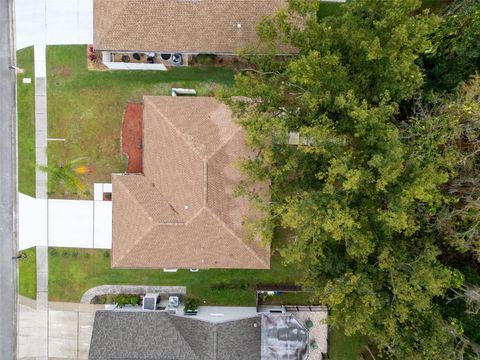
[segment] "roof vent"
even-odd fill
[[[188,204],[187,206],[186,204],[184,207],[185,210],[188,210],[189,208]]]
[[[242,24],[241,23],[237,23],[236,26],[239,30],[242,26]]]

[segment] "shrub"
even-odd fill
[[[55,248],[49,248],[48,251],[50,256],[57,256],[58,254],[58,250]]]
[[[200,302],[198,299],[194,298],[190,298],[186,300],[185,304],[184,311],[189,312],[197,311],[198,308],[200,304]]]
[[[69,256],[69,252],[67,250],[63,250],[61,254],[63,257],[68,257]]]
[[[95,61],[97,60],[97,56],[94,54],[90,54],[89,56],[89,60],[91,61]]]
[[[137,305],[140,303],[141,299],[142,298],[138,295],[134,294],[120,294],[116,296],[115,296],[113,300],[117,305],[118,307],[123,308],[126,304],[133,305]]]
[[[103,252],[104,259],[105,258],[110,258],[110,251],[106,250]]]
[[[198,54],[196,58],[196,62],[201,65],[210,65],[214,64],[216,59],[216,55],[212,54]]]
[[[221,283],[217,283],[210,286],[214,290],[232,290],[236,289],[243,290],[247,290],[251,287],[250,286],[249,284],[241,283],[233,283],[219,282]]]

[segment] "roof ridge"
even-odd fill
[[[162,117],[175,132],[196,155],[202,160],[206,158],[206,157],[199,153],[199,152],[188,139],[184,132],[180,131],[168,118],[168,117],[164,115],[153,101],[150,102],[156,112]],[[143,98],[145,99],[144,100],[149,98],[148,96]],[[152,97],[156,97],[154,96],[149,96]]]
[[[165,317],[169,320],[168,321],[175,329],[181,337],[186,345],[188,346],[188,348],[195,357],[198,360],[200,360],[195,352],[188,341],[184,336],[182,332],[172,320],[171,322],[171,318],[169,314],[165,314],[168,315]]]
[[[204,360],[199,358],[197,354],[192,348],[189,341],[185,338],[182,332],[177,326],[177,325],[174,321],[170,320],[174,317],[182,317],[180,316],[171,314],[167,314],[166,318],[168,318],[169,323],[175,328],[182,338],[183,340],[187,345],[190,350],[194,355],[197,360]],[[197,319],[189,318],[185,318],[185,320],[190,321],[194,321]]]
[[[124,252],[122,256],[117,259],[117,263],[124,259],[139,242],[142,239],[155,228],[158,224],[158,222],[154,221],[150,215],[140,203],[137,198],[132,194],[122,181],[117,182],[123,187],[125,191],[133,201],[141,210],[146,216],[149,220],[149,226],[144,232],[140,233],[134,242],[129,246],[127,251]],[[143,175],[131,175],[134,176],[145,176]],[[129,176],[127,175],[119,175],[122,176]]]
[[[269,264],[265,262],[266,261],[262,258],[247,244],[228,226],[226,225],[224,221],[220,219],[218,215],[209,207],[205,205],[205,210],[215,219],[232,235],[258,260],[261,264],[266,266],[269,267]]]
[[[229,144],[232,139],[240,132],[243,131],[243,127],[242,129],[239,125],[238,128],[234,131],[232,135],[228,137],[228,138],[224,143],[219,146],[213,151],[212,152],[210,156],[206,157],[207,162],[208,161],[214,156],[222,149]],[[232,121],[233,123],[233,118]]]

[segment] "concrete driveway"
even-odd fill
[[[88,44],[93,42],[93,0],[15,0],[16,30],[16,48],[19,49],[34,45]]]
[[[112,238],[112,201],[40,199],[34,198],[19,193],[19,250],[35,246],[73,247],[82,248],[95,248],[110,249]]]
[[[93,326],[95,310],[106,308],[101,305],[96,305],[69,303],[50,302],[48,311],[35,309],[35,301],[20,296],[19,317],[18,350],[18,359],[49,357],[50,358],[75,359],[87,359]]]

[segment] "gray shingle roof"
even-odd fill
[[[190,318],[186,318],[159,312],[96,311],[89,356],[89,360],[211,360],[260,360],[261,348],[261,340],[260,317],[215,324]],[[254,322],[259,326],[254,328]]]

